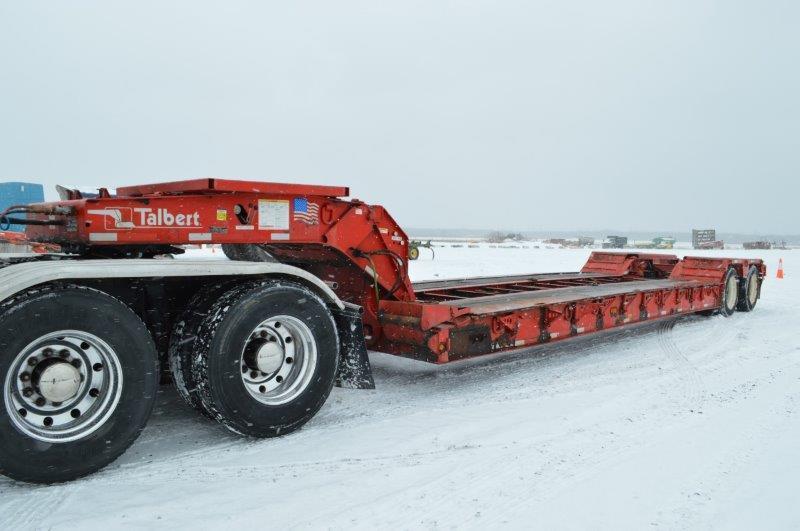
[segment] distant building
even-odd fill
[[[3,210],[10,206],[15,205],[42,202],[44,201],[44,193],[42,184],[18,182],[5,182],[0,184],[0,210]],[[25,226],[17,225],[12,225],[7,229],[4,226],[0,228],[7,230],[15,231],[23,231]]]

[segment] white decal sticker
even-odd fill
[[[260,199],[258,203],[258,210],[259,218],[258,225],[260,230],[289,230],[289,224],[290,209],[288,200],[274,200]]]
[[[92,209],[87,210],[87,214],[92,215],[104,216],[104,226],[107,230],[122,229],[130,230],[130,229],[134,228],[132,209],[128,207],[122,207],[118,208]]]
[[[287,233],[274,233],[270,236],[272,240],[289,240],[291,236]]]
[[[140,207],[134,208],[126,207],[104,208],[87,210],[87,214],[103,216],[105,228],[109,230],[130,230],[136,228],[189,228],[200,227],[199,212],[174,212],[165,208],[158,208]]]
[[[188,241],[211,241],[212,237],[211,233],[188,233]]]
[[[117,233],[90,233],[89,236],[90,241],[100,242],[104,242],[117,241]]]
[[[199,212],[174,213],[165,208],[159,208],[155,209],[149,208],[133,208],[135,221],[138,227],[164,228],[171,227],[200,227]]]

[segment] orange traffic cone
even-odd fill
[[[780,279],[784,279],[783,260],[779,258],[778,270],[777,268],[776,278]]]

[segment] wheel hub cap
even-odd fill
[[[25,435],[43,442],[54,443],[70,442],[86,437],[102,426],[114,412],[122,393],[122,368],[114,349],[100,337],[84,331],[63,330],[45,334],[24,347],[12,361],[4,379],[2,396],[7,414],[14,426]]]
[[[38,385],[40,393],[46,400],[53,402],[63,402],[75,396],[80,388],[81,380],[81,375],[78,369],[69,363],[63,362],[58,362],[44,369],[39,379]]]
[[[284,349],[276,342],[266,342],[258,351],[256,357],[256,364],[259,370],[263,373],[270,374],[278,370],[284,362]]]
[[[244,346],[241,357],[241,378],[246,391],[256,400],[267,405],[280,405],[291,401],[298,397],[311,382],[317,362],[317,346],[313,335],[308,325],[296,317],[285,315],[278,315],[261,322],[251,333]]]

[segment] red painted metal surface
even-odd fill
[[[260,182],[211,178],[200,179],[122,187],[116,190],[118,196],[135,196],[165,194],[209,193],[235,192],[250,193],[259,193],[275,195],[305,195],[335,197],[349,197],[349,187],[311,185],[288,183]]]
[[[40,212],[62,212],[68,206],[71,213],[51,216],[64,223],[54,226],[28,226],[29,240],[90,248],[103,246],[208,243],[262,244],[280,261],[306,269],[334,286],[341,299],[364,306],[365,335],[371,348],[436,363],[543,344],[623,326],[719,308],[722,302],[724,276],[733,267],[742,278],[753,264],[763,279],[766,270],[761,260],[689,257],[680,260],[674,255],[594,252],[580,272],[439,281],[411,284],[407,271],[407,236],[383,207],[346,199],[348,188],[207,179],[189,181],[119,188],[116,197],[103,192],[99,198],[70,200],[38,206]]]

